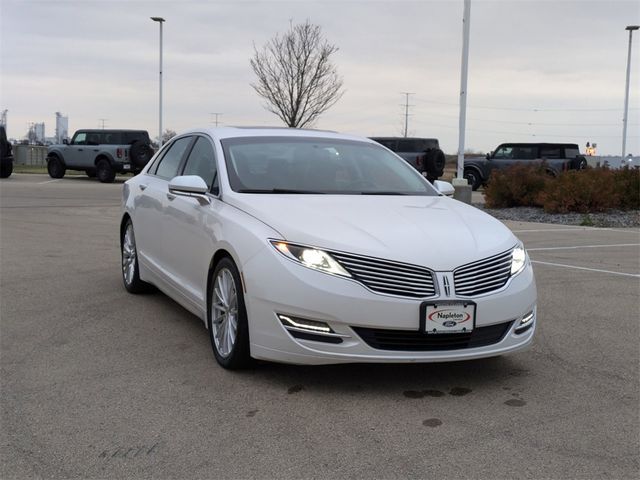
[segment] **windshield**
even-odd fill
[[[378,195],[407,195],[438,196],[437,192],[407,163],[376,144],[363,142],[324,138],[296,137],[242,137],[222,141],[230,184],[234,191],[244,193],[343,194]]]

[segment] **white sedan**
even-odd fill
[[[140,174],[124,183],[123,212],[120,231],[124,285],[129,292],[138,293],[153,285],[199,317],[208,328],[215,358],[224,368],[246,367],[251,358],[299,364],[324,364],[350,362],[429,362],[474,359],[514,352],[530,345],[536,326],[536,286],[530,262],[522,243],[500,222],[477,209],[447,197],[453,189],[446,183],[437,181],[435,187],[398,156],[369,139],[319,131],[285,129],[221,128],[192,130],[175,137],[158,152]]]

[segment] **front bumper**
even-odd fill
[[[358,362],[395,363],[439,362],[474,359],[499,355],[525,349],[531,344],[536,327],[536,288],[531,265],[512,279],[500,291],[471,299],[476,303],[476,329],[504,323],[504,334],[493,343],[477,347],[471,342],[469,347],[446,350],[394,350],[375,348],[356,332],[357,328],[406,331],[415,336],[419,335],[420,306],[423,300],[403,298],[374,293],[357,282],[311,270],[283,257],[276,252],[263,251],[242,266],[246,290],[245,299],[249,321],[251,355],[255,358],[286,363],[307,364],[325,364]],[[331,343],[294,337],[283,325],[277,314],[324,322],[341,338],[341,343]],[[534,313],[528,329],[519,334],[515,332],[521,319],[530,312]]]

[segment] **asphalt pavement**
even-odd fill
[[[122,180],[108,186],[80,176],[55,181],[44,175],[15,175],[0,182],[0,256],[1,478],[6,479],[39,478],[511,478],[639,478],[640,437],[640,231],[636,229],[601,229],[528,223],[506,222],[530,251],[538,284],[538,330],[533,347],[524,353],[477,361],[414,365],[347,365],[307,367],[262,363],[247,372],[228,372],[216,365],[203,323],[161,293],[137,296],[127,294],[121,283],[118,231]]]

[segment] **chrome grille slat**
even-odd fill
[[[361,271],[382,276],[396,277],[401,278],[414,278],[418,280],[422,280],[431,272],[425,271],[420,274],[407,274],[395,272],[396,273],[389,273],[388,270],[373,267],[363,268],[360,266],[355,265],[351,263],[340,261],[343,266],[348,267],[355,271]]]
[[[476,270],[467,271],[462,274],[457,274],[461,278],[465,278],[471,276],[481,275],[485,273],[490,273],[495,270],[500,268],[511,267],[511,259],[507,262],[502,262],[491,265],[487,267],[483,267]]]
[[[370,257],[362,257],[352,254],[330,251],[329,253],[359,282],[374,292],[386,294],[416,298],[432,297],[436,293],[432,271],[424,267]]]
[[[455,291],[457,295],[466,296],[473,296],[488,293],[502,288],[507,282],[510,276],[510,271],[512,254],[512,250],[462,266],[454,270],[454,281]]]
[[[459,280],[457,284],[461,286],[471,283],[474,283],[484,278],[492,278],[497,275],[506,274],[511,267],[510,263],[509,265],[503,267],[499,269],[496,269],[496,271],[484,273],[480,275],[474,277],[474,276],[465,277],[463,280]]]

